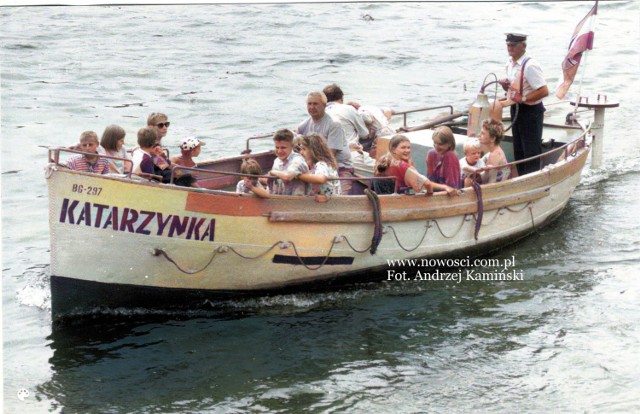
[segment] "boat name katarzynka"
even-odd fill
[[[76,225],[84,224],[85,226],[137,234],[152,235],[191,240],[208,241],[214,241],[215,231],[215,219],[210,219],[191,216],[182,216],[170,214],[166,216],[161,212],[138,210],[131,208],[122,208],[102,204],[86,202],[64,198],[62,204],[59,219],[60,223],[66,223]]]

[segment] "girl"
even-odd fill
[[[445,184],[454,188],[460,188],[460,166],[459,161],[455,152],[456,142],[452,130],[446,126],[441,126],[435,130],[432,137],[434,145],[434,149],[428,152],[426,160],[427,172],[427,177],[432,181],[441,184]]]
[[[299,175],[299,179],[310,184],[308,191],[308,195],[325,194],[330,196],[340,194],[340,181],[329,179],[338,177],[338,167],[337,162],[332,152],[329,148],[324,138],[318,134],[312,133],[302,137],[300,153],[305,159],[311,172]]]
[[[457,194],[459,192],[450,186],[444,184],[434,183],[419,173],[415,168],[411,159],[411,144],[408,138],[403,135],[396,135],[389,141],[389,152],[379,159],[374,170],[376,176],[388,176],[395,177],[395,193],[404,192],[410,188],[417,192],[425,190],[427,195],[433,194],[434,189],[442,190],[446,191],[449,196]]]
[[[98,153],[104,155],[122,158],[126,159],[130,159],[124,146],[125,136],[126,134],[123,128],[117,125],[111,125],[106,127],[102,135],[98,149]],[[124,174],[129,172],[131,168],[131,164],[120,160],[111,159],[107,159],[110,168],[110,172],[120,174]]]

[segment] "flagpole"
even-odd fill
[[[585,50],[582,54],[581,65],[583,69],[581,77],[578,88],[578,90],[575,101],[574,110],[574,117],[577,112],[579,103],[581,98],[581,89],[585,74],[587,65],[588,53],[586,53],[590,50]],[[594,32],[597,20],[597,11],[599,0],[596,0],[595,9],[596,7],[596,12],[593,16],[592,20],[588,23],[590,23],[589,31]]]

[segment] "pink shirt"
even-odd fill
[[[427,165],[427,177],[432,181],[441,184],[445,184],[453,188],[460,188],[460,164],[456,154],[452,151],[448,151],[443,155],[438,154],[435,150],[431,150],[427,155],[426,163]]]

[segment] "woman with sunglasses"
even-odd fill
[[[170,123],[166,114],[155,112],[149,115],[147,119],[147,126],[153,128],[157,131],[159,143],[162,139],[167,134]]]

